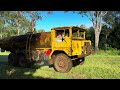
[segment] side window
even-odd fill
[[[62,37],[64,34],[64,30],[56,30],[56,34],[55,38],[62,38]]]
[[[84,38],[84,32],[80,32],[80,37],[83,38]]]
[[[67,30],[56,30],[56,36],[55,34],[56,42],[63,42],[65,38],[65,37],[69,37],[70,33],[69,34],[69,29],[65,29]]]
[[[74,37],[78,37],[78,30],[73,30],[72,33],[73,38]]]
[[[65,36],[69,37],[69,29],[66,29],[65,32]]]

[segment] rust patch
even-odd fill
[[[51,33],[49,32],[43,32],[36,35],[36,46],[35,44],[36,48],[50,48],[51,46]]]
[[[85,42],[85,45],[84,43],[86,50],[86,55],[90,55],[91,53],[91,46],[89,42]]]

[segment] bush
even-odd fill
[[[120,55],[120,50],[119,50],[112,48],[109,47],[108,50],[104,51],[106,50],[100,50],[96,53],[94,55],[109,56],[110,55],[116,56]]]

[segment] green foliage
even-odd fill
[[[9,52],[5,51],[7,52],[0,52],[0,55],[9,55],[11,53]]]
[[[92,46],[94,49],[95,43],[95,33],[93,28],[91,26],[90,28],[86,30],[86,38],[87,40],[91,40]]]
[[[24,18],[20,13],[20,11],[0,11],[0,31],[1,37],[6,37],[16,35],[23,34],[23,30],[25,31],[29,31],[26,29],[28,28],[24,23]]]
[[[39,11],[0,11],[0,37],[2,38],[15,35],[19,35],[24,34],[31,31],[33,32],[34,30],[36,33],[35,29],[36,31],[35,25],[36,27],[36,21],[40,21],[42,19],[42,15],[41,13],[43,12]],[[53,11],[48,11],[47,14],[51,14],[52,12]]]
[[[119,50],[109,47],[107,51],[103,50],[101,50],[98,52],[92,55],[97,56],[97,55],[100,56],[119,56],[120,54],[120,50]]]
[[[99,48],[103,50],[109,50],[109,47],[114,48],[120,49],[120,41],[119,43],[120,39],[120,12],[118,11],[110,11],[112,12],[108,12],[107,15],[104,16],[103,21],[104,19],[104,24],[102,26],[100,35],[99,40]],[[86,32],[86,38],[91,40],[92,42],[93,43],[95,42],[93,38],[94,38],[94,33],[90,33],[91,31],[90,27],[89,29],[90,30]],[[93,48],[94,46],[92,43]]]
[[[108,26],[109,28],[110,26],[110,32],[107,39],[107,43],[109,47],[120,49],[120,41],[119,43],[120,39],[120,11],[113,11],[109,12],[103,19],[104,21]]]
[[[40,29],[36,32],[38,33],[45,32],[45,30],[44,29]]]

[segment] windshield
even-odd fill
[[[84,38],[84,31],[77,30],[73,30],[72,33],[73,38]]]

